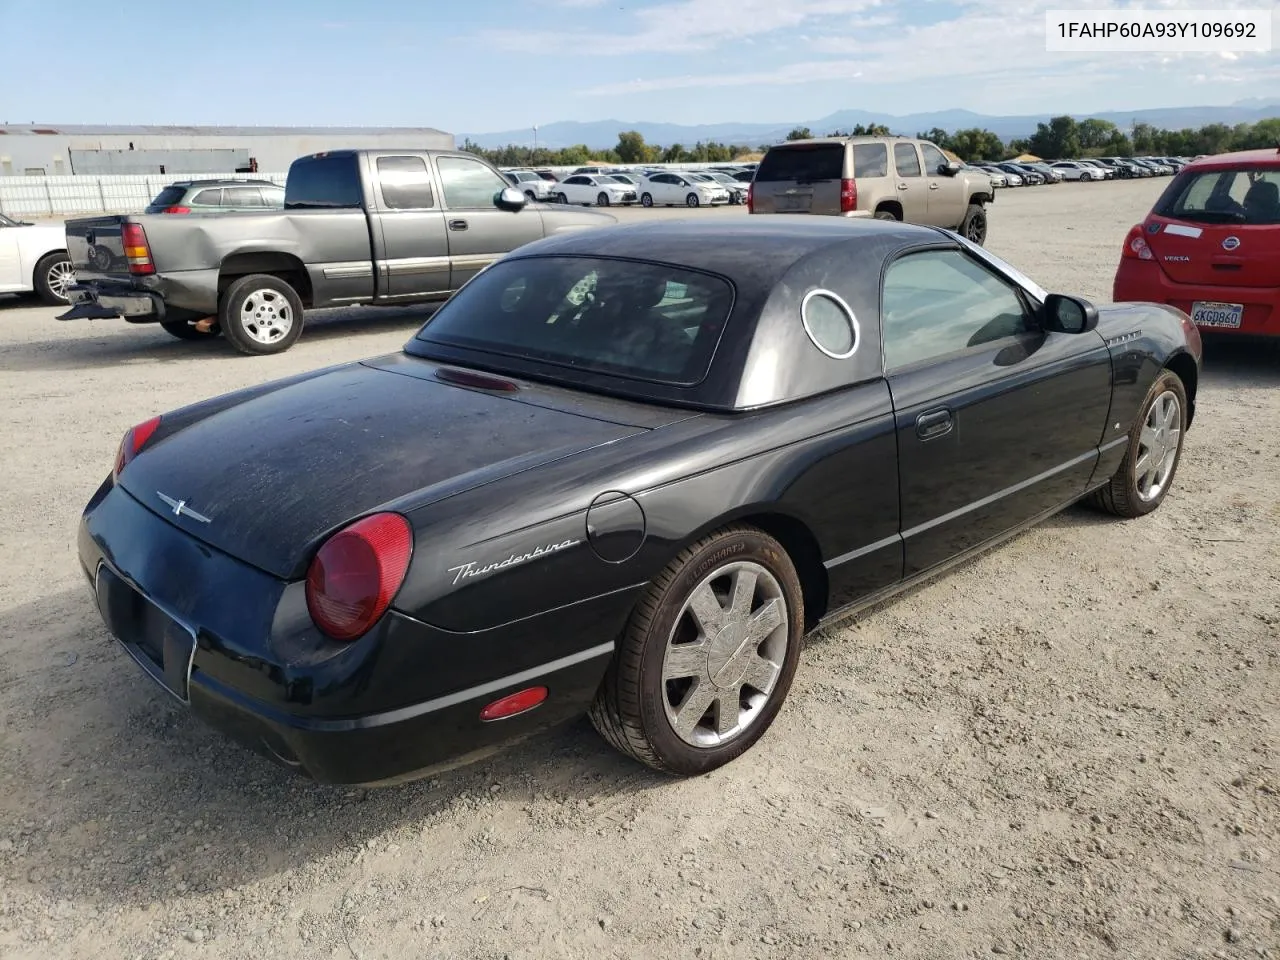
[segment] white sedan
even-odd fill
[[[603,174],[578,174],[567,177],[554,186],[555,200],[561,203],[607,206],[615,203],[629,205],[637,201],[637,192],[635,186]]]
[[[640,202],[644,207],[682,205],[692,207],[729,202],[730,196],[728,190],[722,185],[712,182],[696,180],[685,174],[665,172],[648,176],[640,186]]]
[[[1051,164],[1053,168],[1061,172],[1065,180],[1082,181],[1101,180],[1105,179],[1101,171],[1095,169],[1086,164],[1078,163],[1074,161],[1062,161]]]
[[[76,281],[66,249],[65,228],[61,225],[35,225],[13,220],[0,214],[0,293],[21,293],[36,292],[45,303],[52,305],[68,304],[67,289]]]
[[[532,170],[520,169],[512,169],[503,171],[505,177],[531,201],[547,201],[555,199],[557,183],[545,179]]]

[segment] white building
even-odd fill
[[[219,174],[286,171],[296,157],[329,150],[347,148],[395,149],[455,149],[454,135],[432,128],[146,126],[32,125],[4,124],[0,126],[0,176],[53,176],[119,174]]]

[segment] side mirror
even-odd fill
[[[938,172],[944,175],[953,176],[960,172],[962,166],[952,160],[941,165]]]
[[[1073,334],[1084,333],[1095,329],[1098,322],[1098,312],[1093,304],[1081,298],[1062,294],[1050,294],[1045,300],[1042,311],[1044,326],[1047,331]]]
[[[497,208],[509,212],[518,212],[527,205],[527,198],[521,191],[513,187],[506,187],[495,196],[494,203]]]

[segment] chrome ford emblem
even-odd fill
[[[1233,235],[1225,238],[1222,242],[1222,248],[1226,250],[1233,250],[1239,247],[1241,242],[1239,238]]]
[[[187,516],[194,520],[203,523],[211,523],[210,519],[186,506],[186,500],[176,500],[157,490],[157,497],[173,509],[172,511],[175,516]]]

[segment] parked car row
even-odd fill
[[[502,173],[513,186],[522,191],[530,202],[548,202],[589,206],[633,205],[694,207],[744,203],[756,164],[715,167],[697,171],[666,168],[651,168],[635,171],[603,166],[582,166],[559,180],[552,171],[517,168],[504,169]]]
[[[1067,181],[1083,182],[1172,175],[1190,162],[1188,158],[1154,157],[1100,157],[1069,160],[1033,161],[975,162],[966,166],[987,173],[996,187],[1009,187],[1037,185]]]

